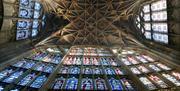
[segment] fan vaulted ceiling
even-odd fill
[[[124,44],[123,39],[122,37],[127,35],[122,30],[124,29],[115,26],[113,23],[117,21],[120,21],[122,19],[127,21],[128,17],[138,10],[137,6],[141,3],[148,0],[56,0],[47,3],[46,1],[47,7],[45,8],[49,9],[51,7],[59,16],[63,16],[65,19],[69,20],[70,23],[62,29],[57,32],[42,42],[44,43],[53,42],[63,44],[79,45],[80,44],[88,44],[95,45],[93,44],[100,45],[117,45]]]

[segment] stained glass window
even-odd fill
[[[150,5],[145,5],[143,8],[143,12],[146,13],[150,12]]]
[[[161,43],[167,44],[169,43],[168,36],[168,29],[167,18],[168,20],[167,12],[168,14],[167,9],[167,1],[165,0],[158,0],[160,1],[151,2],[153,3],[146,4],[143,6],[141,11],[137,17],[136,20],[137,21],[136,24],[138,30],[140,30],[145,38],[150,40],[153,41]],[[140,26],[143,25],[145,26]],[[139,19],[141,20],[138,20]]]
[[[66,87],[67,90],[76,90],[78,86],[78,79],[74,77],[73,77],[71,78],[70,78],[67,80]]]
[[[31,0],[19,0],[19,8],[18,17],[20,18],[22,18],[17,21],[17,29],[16,40],[21,40],[31,38],[33,38],[37,36],[39,32],[43,27],[39,27],[45,25],[45,15],[41,15],[44,13],[42,13],[43,9],[41,3]]]
[[[17,30],[16,36],[16,40],[19,40],[28,38],[30,35],[30,30]]]
[[[165,0],[160,0],[160,1],[153,3],[152,2],[151,9],[153,11],[157,11],[162,10],[167,8],[167,1]]]
[[[166,34],[154,33],[153,35],[153,39],[158,42],[167,43],[168,43],[168,35]]]
[[[115,90],[119,90],[117,91],[123,90],[123,88],[119,80],[112,78],[108,80],[110,81],[109,82],[112,90],[114,91]]]
[[[167,20],[167,11],[163,11],[159,12],[152,12],[152,16],[151,16],[153,21],[163,21]]]
[[[145,22],[146,21],[150,21],[150,14],[145,14],[143,18]]]
[[[84,90],[93,90],[93,80],[89,78],[83,78],[81,84],[81,89]]]
[[[144,26],[145,30],[151,30],[151,24],[149,23],[145,23]]]
[[[153,23],[152,26],[152,28],[154,32],[160,32],[167,33],[168,31],[168,27],[167,23]]]

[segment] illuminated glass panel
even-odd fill
[[[93,80],[88,78],[83,78],[81,82],[81,88],[83,91],[88,90],[93,90]]]
[[[34,37],[38,35],[38,30],[36,29],[32,29],[32,33],[31,36]]]
[[[107,87],[104,79],[97,77],[99,78],[95,79],[95,83],[94,81],[95,85],[95,89],[98,90],[107,90]]]
[[[166,33],[168,32],[168,27],[167,23],[153,23],[152,26],[153,31],[157,32],[161,32]]]
[[[150,5],[145,5],[143,8],[143,12],[146,13],[150,12]]]
[[[102,70],[99,68],[94,68],[93,70],[93,74],[102,74]]]
[[[167,20],[167,11],[162,11],[160,12],[152,12],[152,20],[155,21],[162,21]]]
[[[137,68],[133,67],[131,67],[130,70],[135,74],[141,74],[141,73]]]
[[[30,34],[29,30],[17,30],[16,39],[16,40],[27,39],[28,38]]]
[[[166,34],[154,33],[153,34],[153,39],[158,42],[168,43],[168,35]]]
[[[155,75],[150,75],[149,78],[155,83],[162,88],[167,88],[168,86],[166,83],[157,76]]]
[[[137,26],[140,30],[141,27],[141,24],[139,23],[138,22]]]
[[[110,84],[112,90],[114,91],[115,90],[119,91],[123,90],[123,88],[119,80],[115,79],[116,78],[112,78],[108,80]]]
[[[151,24],[149,23],[145,23],[144,26],[145,30],[151,30]]]
[[[133,83],[131,81],[125,78],[124,78],[120,80],[123,85],[124,85],[126,90],[128,91],[132,91],[135,90],[132,85],[131,83]]]
[[[73,74],[79,74],[80,72],[80,68],[78,67],[73,67],[70,69],[70,73]]]
[[[32,8],[34,6],[34,2],[33,4],[32,0],[19,0],[20,4],[19,2],[20,7]]]
[[[6,69],[1,71],[0,74],[0,79],[1,79],[9,75],[14,72],[14,69],[8,68]]]
[[[32,21],[24,20],[18,20],[17,25],[17,29],[27,29],[31,28],[32,23],[30,22]]]
[[[110,68],[107,68],[104,70],[107,75],[114,75],[115,74],[114,70]]]
[[[32,18],[33,14],[33,10],[29,9],[25,9],[21,8],[19,10],[19,17],[24,18]]]
[[[28,1],[30,0],[20,0],[20,5],[27,6],[28,6],[30,2]]]
[[[35,80],[30,86],[31,87],[35,88],[39,88],[44,84],[47,79],[47,76],[45,75],[40,75],[42,76],[38,76]]]
[[[139,79],[149,90],[153,90],[157,89],[155,85],[148,79],[145,77],[140,77]]]
[[[180,73],[178,72],[174,72],[174,71],[170,74],[173,75],[176,79],[180,80]]]
[[[170,81],[177,86],[180,86],[180,81],[176,79],[176,78],[169,74],[164,73],[161,75]]]
[[[150,21],[150,14],[145,14],[143,18],[145,22],[146,21]]]
[[[145,32],[144,35],[146,38],[147,39],[151,39],[151,32]]]
[[[19,78],[24,72],[23,70],[19,70],[17,71],[5,79],[4,78],[3,82],[10,83],[11,83],[15,81],[15,79]]]
[[[141,31],[143,34],[145,32],[144,28],[142,28]]]
[[[61,78],[56,78],[55,82],[53,86],[53,89],[59,90],[57,89],[62,89],[65,83],[65,78],[63,77],[59,77]]]
[[[34,73],[30,73],[32,74],[29,74],[21,80],[18,84],[19,85],[20,85],[24,86],[29,84],[37,75]]]
[[[66,87],[67,90],[76,90],[78,86],[78,79],[74,77],[73,77],[71,78],[70,78],[67,80]]]
[[[140,17],[138,15],[137,20],[139,23],[140,21]]]
[[[34,9],[39,11],[40,9],[41,11],[41,4],[37,2],[35,2],[35,4]]]
[[[33,23],[33,27],[31,28],[38,28],[39,24],[38,20],[34,20]]]
[[[92,69],[88,68],[84,68],[83,71],[84,74],[92,74]]]
[[[151,9],[152,11],[156,11],[166,9],[167,7],[167,1],[165,0],[160,0],[160,1],[153,3],[152,2]]]
[[[34,11],[34,18],[36,18],[36,19],[40,17],[40,12],[38,11]]]

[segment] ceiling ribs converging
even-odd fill
[[[81,45],[85,44],[96,45],[123,45],[124,43],[122,37],[123,34],[124,36],[124,32],[112,24],[116,21],[118,21],[122,18],[126,18],[133,14],[134,7],[138,5],[136,4],[141,2],[138,1],[144,1],[142,0],[55,0],[58,4],[56,7],[56,13],[61,16],[70,21],[70,23],[62,29],[60,30],[52,36],[51,36],[50,40],[46,41],[47,42],[51,42],[56,40],[56,43],[71,45]]]

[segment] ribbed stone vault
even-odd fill
[[[75,45],[87,44],[96,45],[122,45],[124,44],[123,37],[129,38],[131,37],[126,35],[129,35],[123,32],[124,28],[121,28],[114,25],[114,22],[124,20],[128,20],[129,16],[133,15],[134,13],[138,11],[138,8],[135,8],[141,3],[145,1],[143,0],[56,0],[54,1],[45,3],[47,7],[44,8],[50,9],[50,8],[54,10],[54,12],[58,14],[56,15],[62,16],[66,19],[69,20],[70,23],[62,29],[61,29],[53,35],[48,38],[42,42],[41,43],[55,42],[55,43]],[[144,0],[147,1],[149,0]]]

